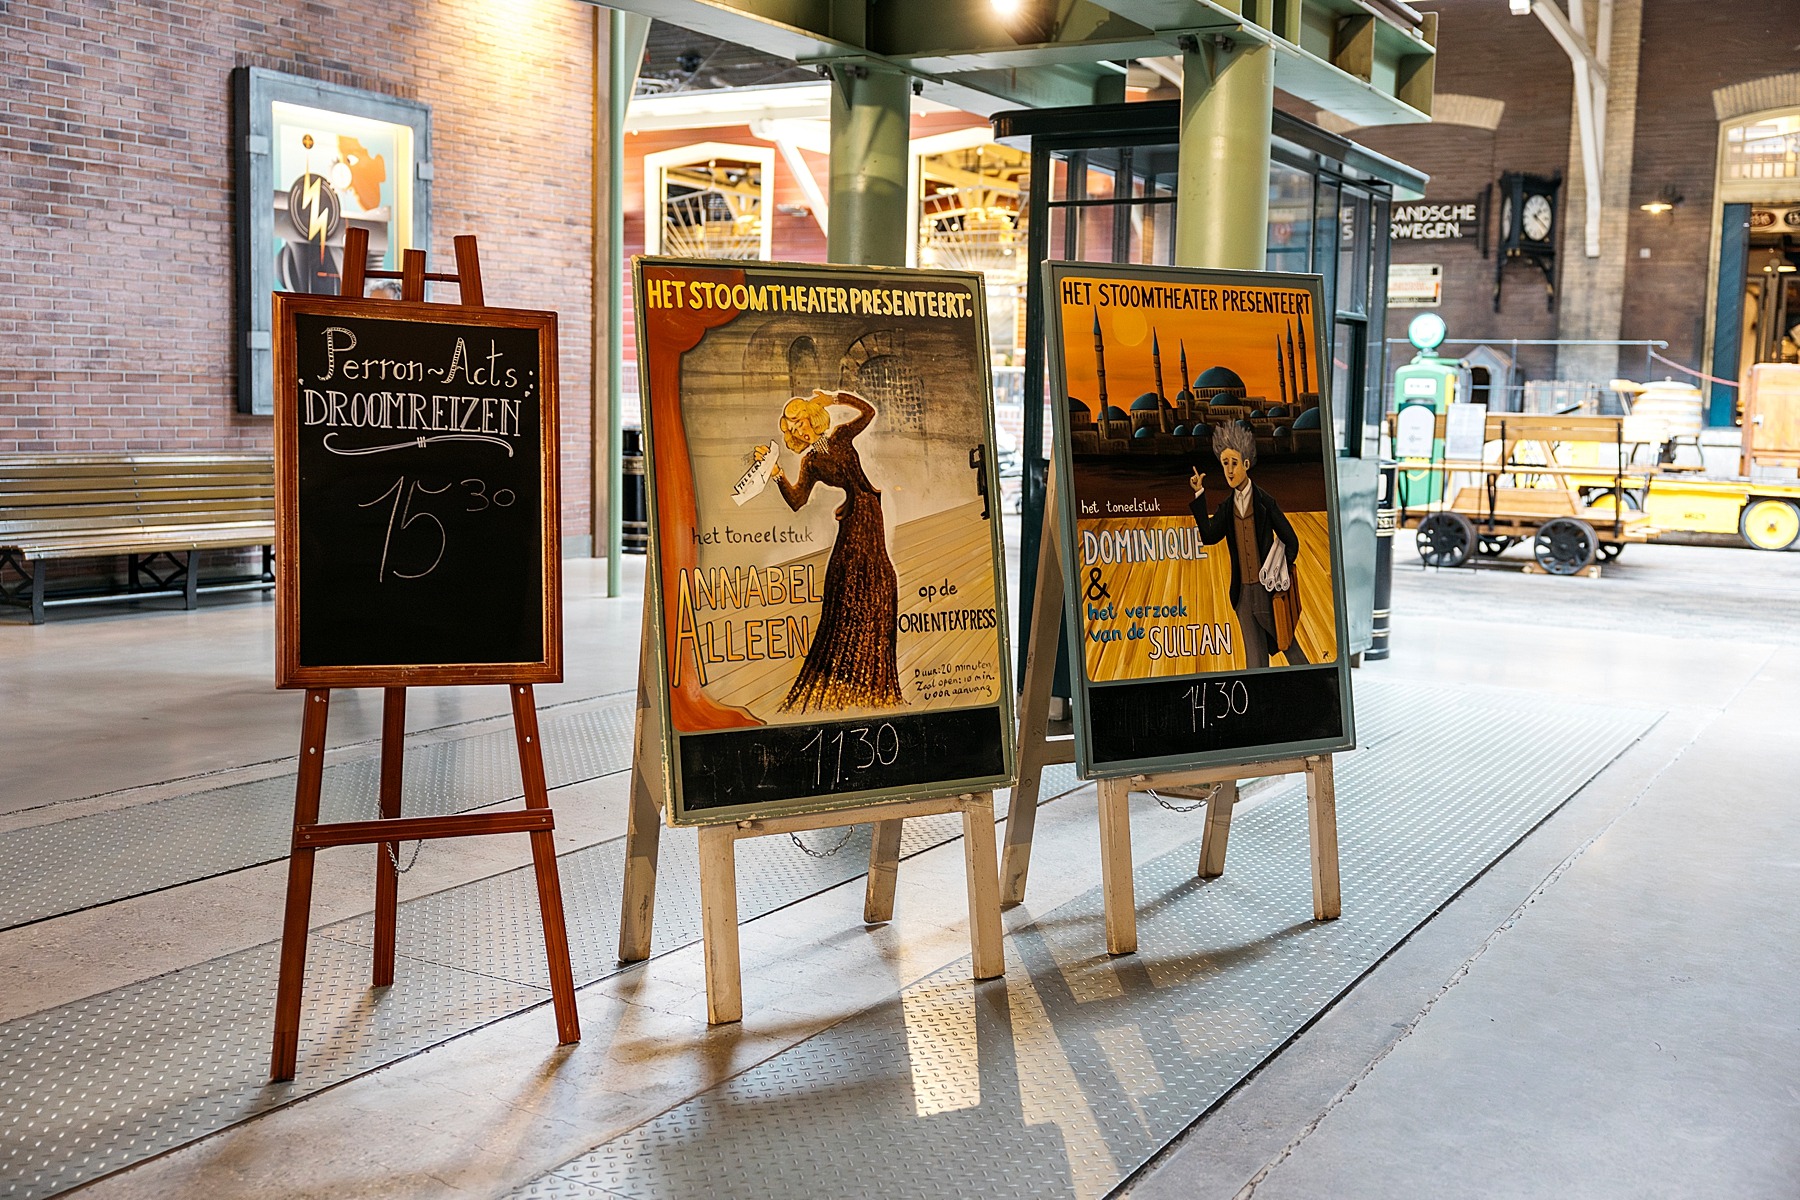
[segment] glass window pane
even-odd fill
[[[1328,316],[1336,310],[1336,277],[1340,189],[1334,181],[1322,178],[1319,183],[1314,209],[1312,270],[1323,276],[1323,312]]]
[[[1269,200],[1266,269],[1274,271],[1305,272],[1310,269],[1310,217],[1312,209],[1313,177],[1310,173],[1275,161],[1270,168]]]
[[[1369,248],[1372,235],[1369,198],[1364,194],[1345,189],[1339,209],[1337,289],[1336,310],[1361,314],[1368,312],[1368,296],[1370,287]]]
[[[1342,321],[1333,323],[1332,360],[1329,365],[1335,447],[1341,455],[1346,445],[1346,431],[1360,417],[1359,396],[1362,379],[1361,360],[1366,328],[1361,322]]]

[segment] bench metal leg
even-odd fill
[[[33,564],[31,595],[31,623],[35,625],[45,623],[45,597],[46,561],[38,558]]]
[[[273,567],[274,561],[274,550],[273,545],[263,545],[261,549],[262,559],[262,578],[264,582],[273,583],[274,579]]]
[[[128,556],[128,591],[134,593],[140,590],[140,556],[134,553]]]
[[[196,609],[198,604],[198,550],[191,550],[186,554],[185,577],[185,607],[189,610]]]

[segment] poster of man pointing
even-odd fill
[[[1337,522],[1335,460],[1317,276],[1051,262],[1047,269],[1058,483],[1068,580],[1065,617],[1077,672],[1078,762],[1089,777],[1347,748],[1353,743]]]

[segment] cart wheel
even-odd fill
[[[1597,553],[1602,562],[1610,563],[1618,559],[1622,552],[1624,544],[1616,542],[1601,542],[1597,548]]]
[[[1786,500],[1764,498],[1751,501],[1742,511],[1739,526],[1741,536],[1754,548],[1770,551],[1786,550],[1800,540],[1800,509]]]
[[[1479,554],[1490,557],[1498,557],[1522,540],[1514,536],[1484,534],[1479,537]]]
[[[1558,517],[1547,522],[1539,528],[1533,542],[1533,557],[1547,573],[1565,576],[1575,575],[1593,562],[1596,556],[1598,542],[1592,527],[1582,520],[1568,517]]]
[[[1467,561],[1476,543],[1474,527],[1468,518],[1457,512],[1442,511],[1428,514],[1422,519],[1416,531],[1416,543],[1419,554],[1425,565],[1435,567],[1457,567]]]

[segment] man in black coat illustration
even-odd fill
[[[1298,536],[1272,496],[1250,481],[1249,472],[1256,460],[1255,434],[1249,427],[1235,422],[1214,428],[1213,447],[1232,494],[1209,516],[1204,495],[1205,476],[1195,468],[1189,481],[1195,495],[1190,507],[1205,544],[1227,543],[1231,565],[1230,596],[1242,641],[1246,668],[1268,667],[1271,653],[1283,652],[1289,665],[1310,663],[1294,635],[1300,612],[1293,582],[1299,551]]]

